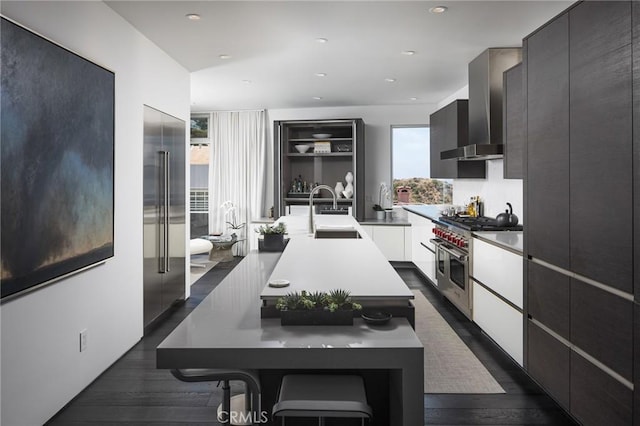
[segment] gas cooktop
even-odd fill
[[[469,231],[523,231],[523,225],[518,225],[510,227],[498,226],[495,218],[485,217],[454,216],[443,216],[439,218],[441,222],[456,226]]]

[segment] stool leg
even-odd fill
[[[229,382],[228,380],[224,380],[222,388],[223,390],[223,397],[222,406],[223,416],[227,415],[226,416],[221,423],[224,424],[231,424],[230,418],[231,414],[230,412],[231,410],[230,398],[231,398]]]

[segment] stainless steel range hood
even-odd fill
[[[503,72],[522,61],[521,48],[489,48],[472,61],[469,66],[469,143],[465,146],[441,152],[440,159],[455,159],[465,161],[498,159],[503,157],[502,133],[503,114],[502,110],[503,80]]]
[[[441,152],[440,157],[442,160],[447,159],[456,159],[462,161],[487,160],[503,158],[503,144],[475,144],[461,147],[454,149]]]

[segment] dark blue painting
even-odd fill
[[[1,165],[0,222],[1,295],[3,302],[25,292],[113,257],[114,234],[114,74],[107,70],[41,37],[2,17],[1,24],[0,155]]]

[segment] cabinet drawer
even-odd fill
[[[472,242],[472,257],[473,261],[472,270],[472,275],[474,278],[504,297],[515,305],[522,309],[523,305],[523,262],[522,257],[508,251],[474,238]]]
[[[598,426],[603,425],[612,426],[632,425],[632,412],[633,392],[628,388],[592,364],[577,353],[572,352],[571,359],[571,412],[584,426]]]
[[[559,341],[529,320],[527,327],[528,336],[527,351],[528,355],[527,370],[530,375],[552,396],[568,411],[570,404],[570,366],[571,352],[570,348]]]
[[[571,342],[576,346],[606,365],[630,381],[633,381],[633,302],[624,299],[588,284],[572,278],[571,285]]]
[[[570,300],[571,278],[560,273],[535,263],[529,261],[527,270],[528,280],[527,290],[528,308],[528,314],[538,321],[564,338],[570,340]]]
[[[480,285],[474,282],[473,285],[473,321],[477,323],[482,329],[486,333],[521,366],[523,365],[523,317],[521,313],[491,293]]]

